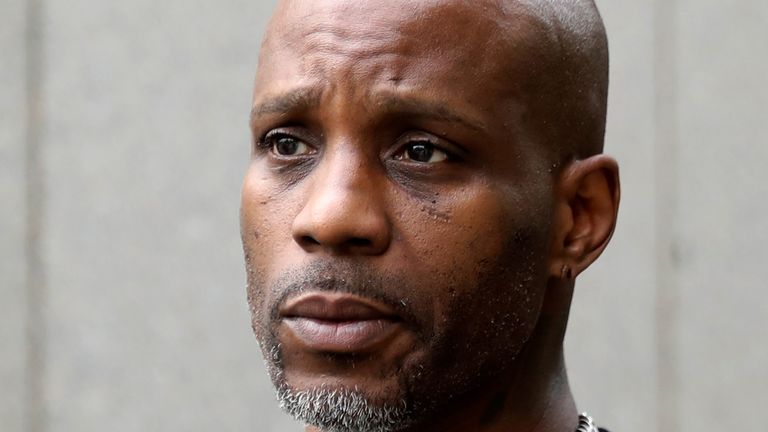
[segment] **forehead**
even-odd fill
[[[472,2],[452,0],[357,0],[284,0],[279,3],[272,20],[270,32],[281,35],[284,40],[295,38],[301,39],[314,32],[330,31],[340,38],[353,37],[370,38],[370,43],[377,39],[381,42],[428,35],[438,40],[456,42],[471,35],[465,32],[473,27],[496,27],[502,22],[496,14],[488,13],[492,10],[501,10],[491,2],[479,0]]]
[[[280,3],[270,25],[262,50],[254,97],[277,91],[282,87],[338,84],[355,85],[362,91],[370,91],[378,86],[391,86],[448,89],[453,93],[476,97],[481,93],[497,95],[519,92],[548,44],[548,30],[542,21],[514,2],[442,0],[411,1],[397,0],[380,1],[322,0],[288,0]]]

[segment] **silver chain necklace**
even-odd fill
[[[599,429],[595,425],[592,417],[585,413],[579,414],[579,424],[575,432],[599,432]]]

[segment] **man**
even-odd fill
[[[248,297],[253,324],[283,409],[309,424],[307,431],[385,432],[552,431],[596,430],[589,419],[579,415],[567,382],[562,346],[575,278],[599,256],[613,232],[619,201],[618,165],[602,153],[607,91],[607,44],[601,18],[589,0],[286,0],[279,3],[263,43],[253,97],[251,123],[254,145],[242,192],[241,228],[248,273]]]

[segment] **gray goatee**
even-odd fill
[[[361,393],[348,389],[336,389],[318,388],[302,391],[295,391],[286,386],[282,386],[278,391],[278,398],[283,409],[295,418],[320,428],[324,432],[392,432],[403,429],[410,424],[410,416],[405,401],[396,406],[377,406],[373,404]]]

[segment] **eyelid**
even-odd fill
[[[318,148],[310,137],[305,136],[307,135],[289,127],[277,127],[279,128],[270,129],[265,133],[256,141],[256,145],[259,149],[266,150],[271,149],[272,145],[269,141],[273,138],[284,136],[297,140],[306,145],[315,152],[319,149]]]
[[[414,142],[427,142],[437,150],[446,154],[448,161],[462,160],[465,156],[467,152],[460,146],[446,139],[431,133],[422,131],[409,131],[400,135],[396,142],[395,150],[392,156],[402,153],[408,144]]]
[[[263,143],[270,139],[277,137],[284,136],[294,138],[298,140],[304,141],[304,139],[291,132],[291,131],[285,128],[274,128],[276,129],[271,129],[264,133],[259,141]]]

